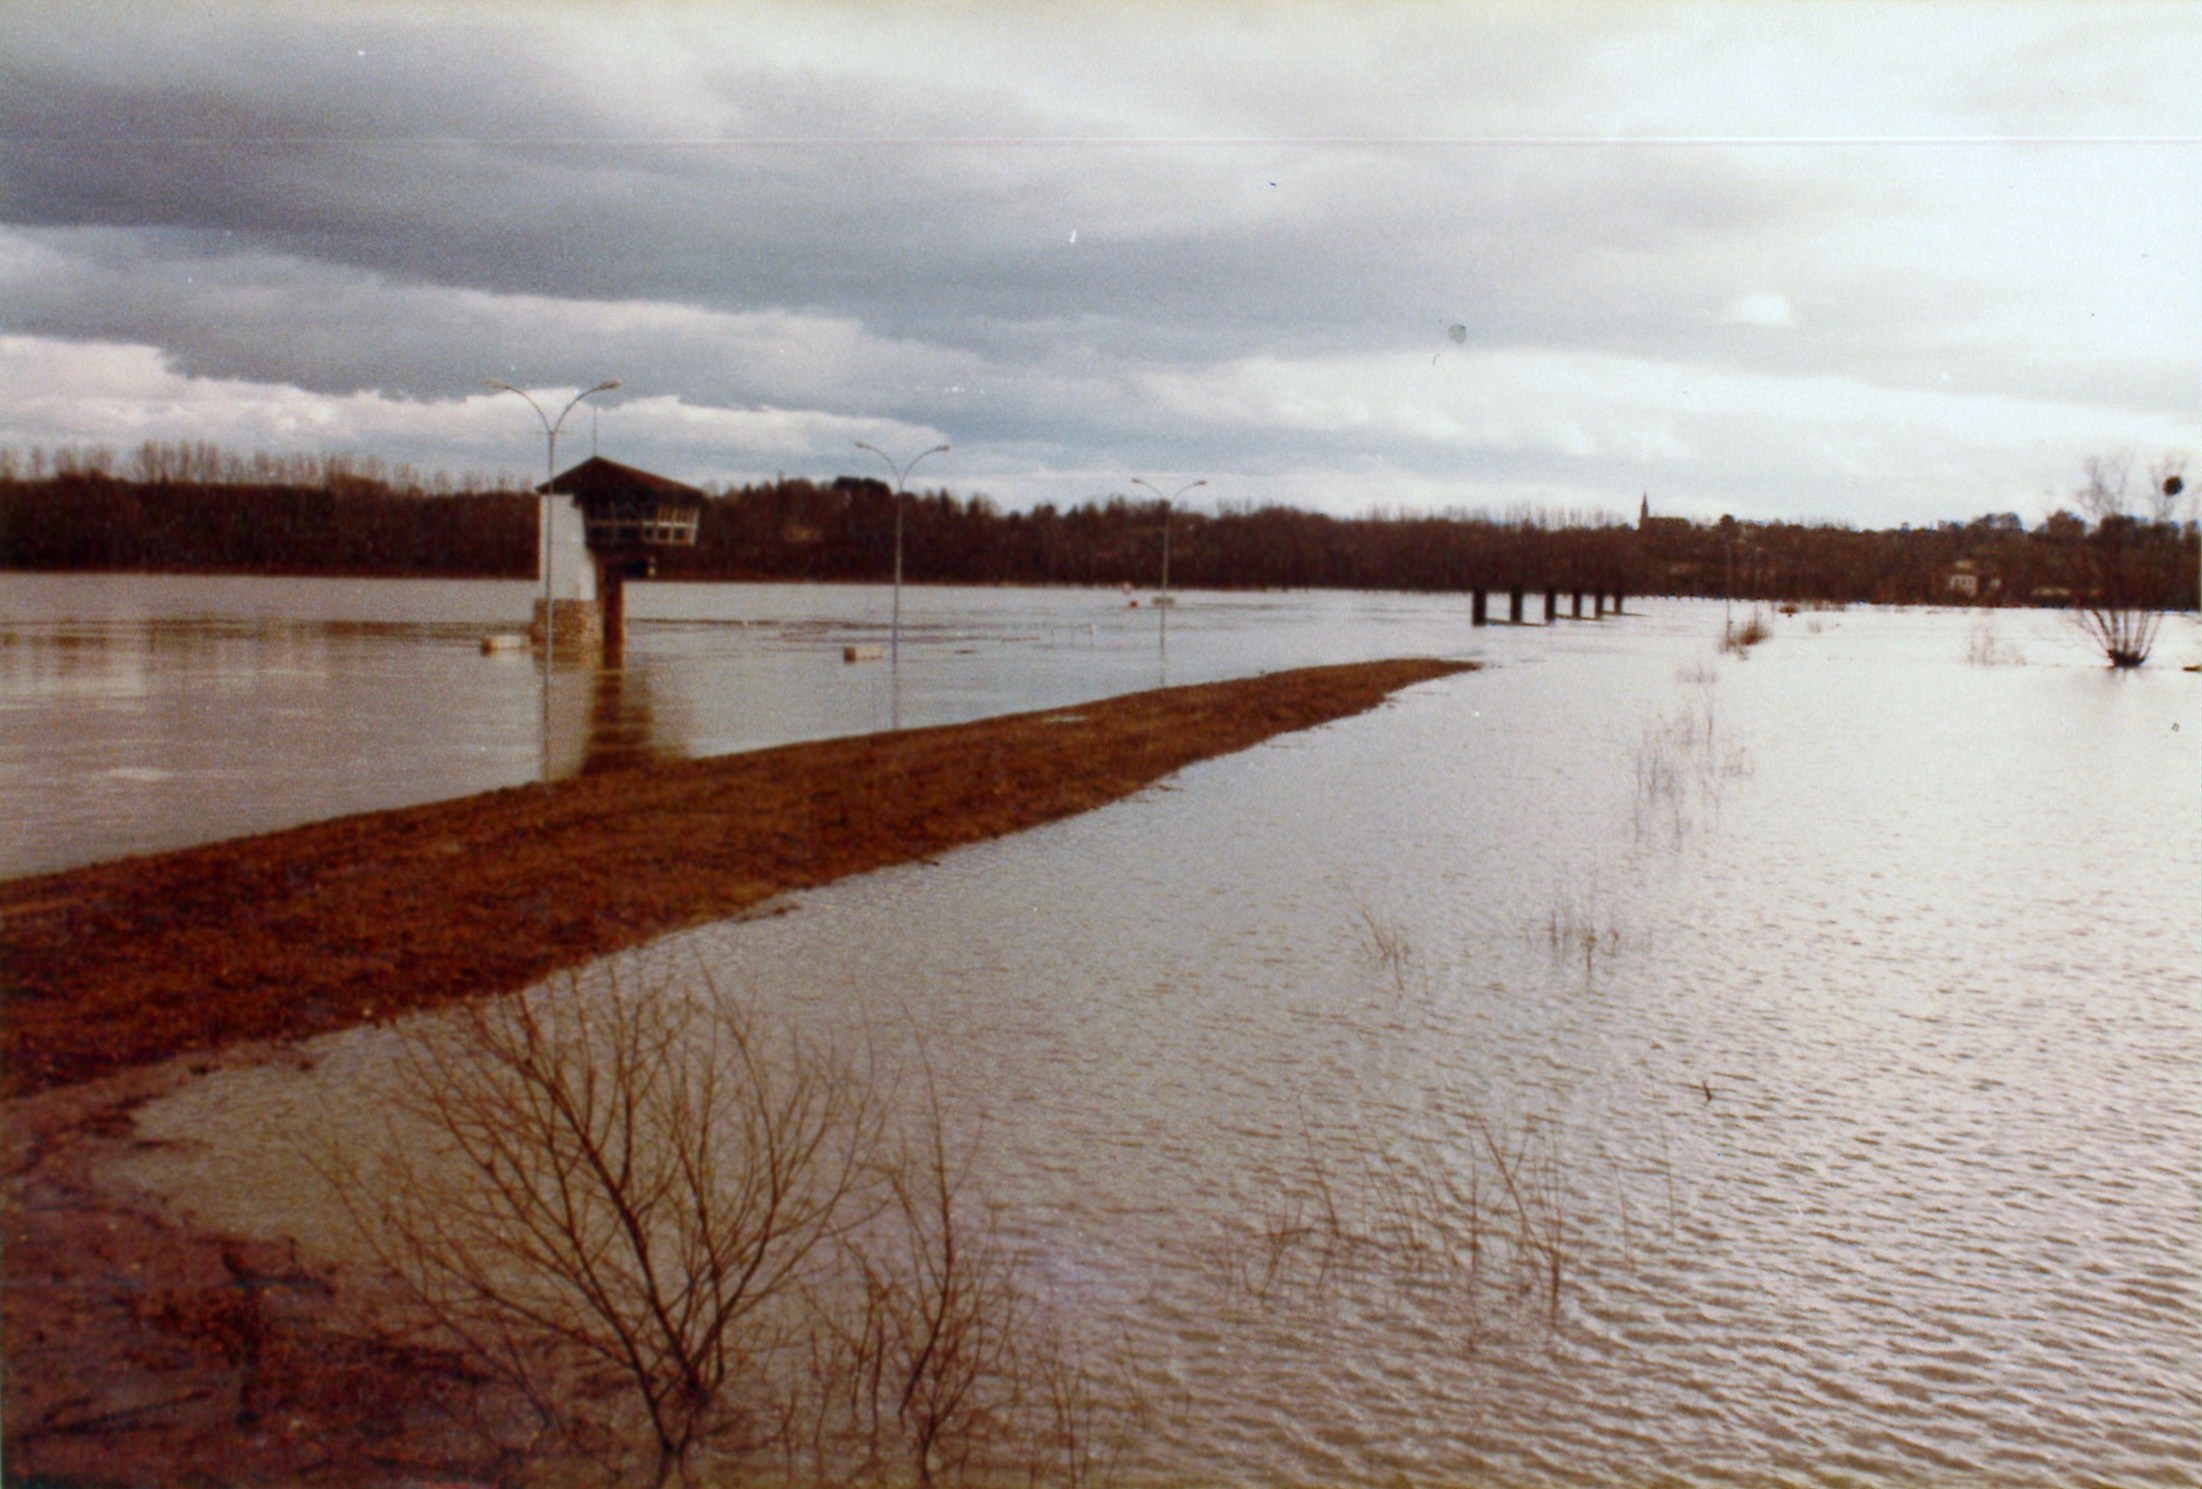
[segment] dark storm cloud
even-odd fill
[[[1155,426],[1171,412],[1139,389],[1131,366],[1099,357],[1026,348],[1011,360],[869,336],[853,319],[715,313],[678,306],[524,299],[394,280],[358,270],[210,246],[203,234],[148,236],[114,230],[80,230],[19,239],[38,253],[28,271],[0,276],[14,322],[31,333],[163,346],[179,370],[206,377],[291,385],[334,396],[368,388],[402,396],[452,398],[478,393],[489,376],[540,387],[616,372],[626,384],[611,405],[633,398],[676,396],[696,405],[813,409],[846,416],[902,419],[916,426],[952,419],[959,441],[1037,443],[1058,454],[1078,448],[1159,450]]]
[[[665,142],[523,32],[482,32],[439,47],[410,34],[341,37],[270,24],[245,54],[314,62],[286,85],[209,70],[195,79],[81,77],[60,66],[16,66],[0,108],[9,157],[2,208],[15,224],[186,230],[215,243],[453,287],[588,299],[644,298],[722,309],[827,306],[895,335],[998,354],[1074,320],[1101,354],[1193,363],[1264,349],[1342,349],[1411,342],[1429,320],[1466,322],[1477,342],[1631,340],[1671,335],[1688,274],[1647,284],[1645,266],[1798,210],[1767,185],[1650,150],[1611,155],[1435,147],[1227,147],[1005,142],[1046,123],[1005,99],[955,99],[849,80],[719,68],[708,103],[750,137],[808,143]],[[984,144],[918,145],[982,122],[995,132]],[[375,59],[371,72],[342,66],[353,38]],[[200,347],[178,344],[185,366],[202,366]]]
[[[1487,160],[1428,167],[1381,159],[1327,163],[1334,179],[1274,213],[1199,206],[1244,184],[1233,165],[1074,149],[1069,160],[1020,155],[1018,203],[969,181],[1002,169],[952,149],[909,160],[879,193],[834,153],[529,150],[510,147],[378,152],[355,145],[229,150],[196,162],[134,151],[123,180],[94,190],[89,170],[57,165],[84,208],[55,193],[10,192],[13,220],[184,231],[197,252],[262,251],[424,283],[510,294],[669,301],[725,310],[823,306],[859,317],[881,331],[999,355],[1069,332],[1101,354],[1193,363],[1264,349],[1357,349],[1414,344],[1431,323],[1466,322],[1476,343],[1644,341],[1672,334],[1677,310],[1707,293],[1684,272],[1614,274],[1615,258],[1653,259],[1674,235],[1665,203],[1645,184],[1657,163],[1593,169],[1571,161],[1532,195]],[[1667,199],[1684,202],[1694,237],[1739,229],[1770,205],[1679,173]],[[1127,221],[1105,201],[1082,203],[1079,179],[1110,172],[1156,183],[1155,197],[1183,204],[1167,222]],[[1565,200],[1595,202],[1578,215]]]

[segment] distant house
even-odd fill
[[[593,456],[557,477],[547,489],[572,497],[583,512],[589,549],[595,554],[626,556],[653,548],[694,545],[704,493],[696,488],[647,471]]]
[[[558,563],[553,550],[552,569],[572,573],[568,592],[553,601],[556,633],[571,641],[592,631],[599,635],[606,656],[617,655],[624,643],[624,586],[626,579],[648,577],[654,570],[657,550],[695,545],[705,493],[696,487],[594,455],[537,489],[551,498],[553,535],[572,526],[570,514],[578,511],[589,563],[584,567]],[[553,632],[539,613],[536,631],[548,638]]]
[[[1952,597],[1972,601],[1992,599],[1999,594],[2003,586],[2003,580],[1973,560],[1957,560],[1945,577],[1945,593]]]

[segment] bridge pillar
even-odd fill
[[[1472,625],[1480,627],[1487,624],[1487,591],[1481,587],[1476,587],[1472,592]]]
[[[1583,617],[1583,592],[1579,589],[1572,592],[1572,618],[1578,620]]]
[[[1519,586],[1509,589],[1509,622],[1517,626],[1523,623],[1524,615],[1524,590]]]
[[[1548,625],[1554,624],[1557,618],[1558,606],[1558,589],[1549,587],[1545,590],[1544,599],[1544,622]]]
[[[602,653],[607,661],[619,659],[623,652],[625,633],[625,571],[619,564],[600,564],[599,592],[603,618]]]
[[[1603,619],[1605,614],[1607,593],[1601,589],[1594,592],[1595,619]]]
[[[602,655],[605,661],[616,663],[623,653],[626,628],[625,586],[629,579],[647,579],[655,572],[654,558],[629,551],[610,551],[591,554],[600,611]],[[560,627],[565,625],[561,611]]]

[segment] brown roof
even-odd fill
[[[706,494],[699,489],[662,476],[593,455],[535,490],[539,493],[548,491],[580,497],[583,501],[641,495],[685,497],[701,501]]]

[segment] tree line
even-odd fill
[[[336,488],[278,484],[145,483],[87,472],[0,482],[0,566],[16,570],[208,573],[275,575],[474,578],[525,577],[535,572],[536,518],[534,498],[515,493],[415,497],[372,486]]]
[[[1247,507],[1215,513],[1182,510],[1114,495],[1063,508],[1047,503],[1022,512],[1002,512],[989,498],[934,491],[910,494],[903,513],[905,576],[918,581],[1159,587],[1167,532],[1169,581],[1174,588],[1312,588],[1438,590],[1542,581],[1543,575],[1584,587],[1625,585],[1630,567],[1630,533],[1617,525],[1552,527],[1532,518],[1496,519],[1468,515],[1338,518],[1282,506]],[[888,486],[874,479],[845,477],[829,485],[786,480],[722,493],[705,503],[695,548],[665,555],[659,574],[683,578],[858,580],[881,578],[894,566],[895,496]]]
[[[1637,571],[1648,586],[1663,592],[1838,603],[1915,604],[2067,605],[2099,591],[2101,556],[2108,550],[2146,551],[2154,556],[2140,582],[2120,586],[2121,599],[2162,609],[2194,610],[2197,590],[2196,535],[2192,522],[2155,524],[2111,515],[2092,523],[2061,509],[2028,529],[2014,513],[1996,514],[1920,527],[1874,530],[1789,522],[1668,525],[1655,520],[1642,536]]]
[[[1170,585],[1180,588],[1323,588],[1434,591],[1549,587],[1830,602],[2060,604],[2083,601],[2115,582],[2121,603],[2192,610],[2197,597],[2196,526],[2164,501],[2114,501],[2094,463],[2076,497],[2083,512],[2058,511],[2029,528],[2015,513],[1879,531],[1822,523],[1650,520],[1631,526],[1580,513],[1558,522],[1538,512],[1329,515],[1274,504],[1177,511],[1118,495],[1006,513],[984,495],[912,492],[903,513],[905,577],[915,582],[1159,587],[1167,539]],[[0,452],[0,565],[17,570],[528,578],[536,572],[536,499],[517,483],[471,483],[347,457],[237,457],[206,446],[146,446],[126,461],[77,452]],[[878,479],[845,477],[829,483],[785,479],[707,493],[695,546],[660,555],[661,579],[879,582],[893,572],[896,496]]]

